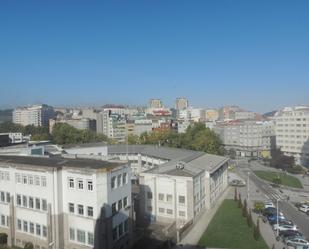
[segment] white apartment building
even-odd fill
[[[13,114],[13,123],[19,124],[25,126],[29,125],[40,126],[48,126],[49,122],[49,119],[54,117],[54,111],[53,107],[46,105],[34,105],[30,107],[23,107],[14,109]]]
[[[152,125],[153,123],[151,119],[138,119],[134,121],[134,130],[133,132],[134,134],[139,136],[144,133],[148,133],[152,131]]]
[[[269,121],[260,122],[258,121],[231,121],[229,122],[219,123],[212,129],[217,133],[221,139],[224,145],[226,150],[234,149],[237,155],[242,156],[259,156],[270,157],[270,151],[274,143],[274,127],[273,122]]]
[[[228,186],[228,175],[227,171],[228,165],[228,158],[202,153],[189,156],[179,160],[172,160],[166,163],[145,171],[140,174],[141,196],[141,212],[143,212],[150,222],[157,221],[159,222],[170,223],[176,222],[176,227],[180,228],[185,224],[192,221],[194,223],[197,216],[205,209],[210,209]]]
[[[132,241],[131,178],[130,167],[125,163],[78,159],[11,156],[0,156],[0,233],[8,234],[8,244],[23,247],[26,242],[32,242],[35,249],[73,249],[102,248],[130,248]]]
[[[277,112],[274,117],[275,123],[276,142],[277,146],[284,154],[295,157],[295,163],[308,167],[309,167],[309,107],[305,106],[298,106],[294,107],[287,107]]]

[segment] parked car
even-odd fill
[[[286,241],[296,238],[303,239],[305,239],[303,235],[299,234],[298,235],[294,235],[283,237],[283,240],[286,244]]]
[[[268,201],[269,202],[265,202],[264,205],[265,209],[270,208],[275,208],[275,206],[272,202]]]
[[[309,242],[307,240],[299,238],[293,238],[295,239],[287,240],[286,243],[288,246],[309,246]]]
[[[268,207],[270,208],[265,208],[263,211],[263,215],[265,216],[272,215],[277,213],[277,209],[276,208]]]
[[[279,231],[279,236],[283,239],[287,238],[287,237],[291,236],[298,237],[303,235],[298,231],[291,230],[287,230],[285,231]]]
[[[309,205],[303,204],[299,207],[299,211],[306,213],[309,211]]]
[[[285,225],[275,224],[274,223],[273,228],[276,232],[277,229],[280,231],[292,230],[297,231],[298,229],[299,228],[295,225]]]

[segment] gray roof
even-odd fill
[[[161,146],[149,145],[112,145],[108,146],[108,154],[120,154],[128,152],[130,154],[135,153],[139,153],[153,157],[165,159],[169,160],[173,160],[177,159],[182,160],[186,160],[186,158],[195,158],[204,154],[206,154],[203,152],[190,150],[175,148]]]
[[[0,155],[0,163],[4,163],[8,164],[8,163],[24,165],[25,166],[29,165],[30,166],[36,166],[47,167],[58,168],[67,167],[86,168],[97,169],[115,167],[119,166],[124,164],[125,163],[120,163],[104,161],[89,159],[71,159],[59,157],[42,157],[20,156],[4,156]]]

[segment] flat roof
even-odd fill
[[[50,167],[56,168],[69,167],[98,169],[105,168],[115,167],[120,166],[126,164],[124,163],[104,161],[91,159],[74,159],[59,157],[44,157],[22,156],[6,156],[0,155],[0,163],[9,163],[25,165],[33,166]]]

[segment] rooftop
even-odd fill
[[[123,165],[123,163],[120,163],[104,161],[89,159],[71,159],[59,157],[42,157],[20,156],[4,156],[0,155],[0,164],[3,163],[9,164],[8,163],[25,165],[34,166],[49,167],[58,168],[67,167],[86,168],[97,169],[115,167]]]

